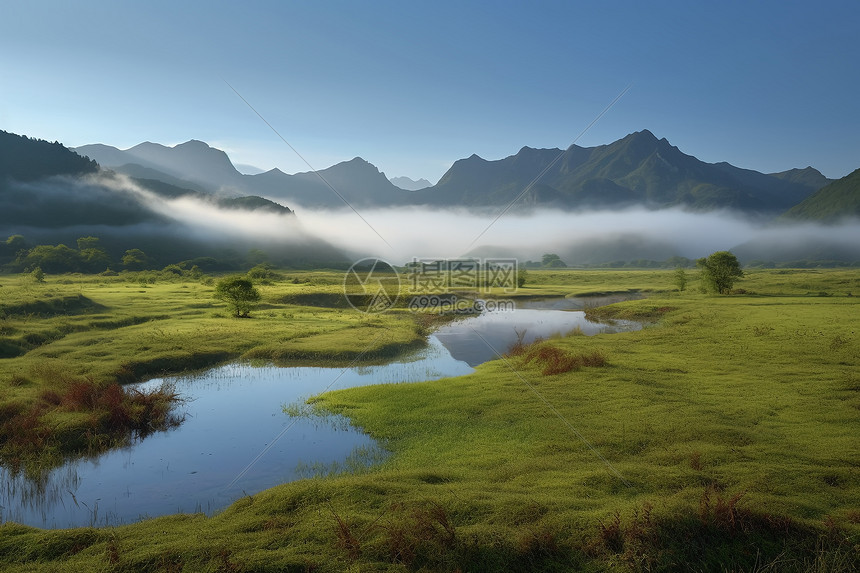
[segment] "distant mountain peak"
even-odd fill
[[[359,156],[357,156],[352,159],[348,161],[341,162],[339,165],[346,165],[363,168],[372,167],[374,171],[380,172],[376,166]]]
[[[805,169],[794,168],[781,172],[768,174],[772,177],[802,185],[814,191],[818,191],[834,181],[827,178],[820,171],[808,165]]]
[[[649,130],[648,129],[644,129],[637,132],[635,132],[630,135],[634,135],[651,139],[657,140],[656,136]]]
[[[169,149],[169,147],[162,144],[157,143],[153,142],[147,140],[142,142],[123,151],[129,152],[133,152],[134,150],[150,148]]]
[[[191,139],[191,140],[175,145],[173,149],[180,148],[196,148],[208,150],[209,149],[215,149],[205,142],[195,139]]]
[[[355,173],[365,173],[372,176],[379,175],[381,172],[376,166],[360,157],[355,157],[349,160],[340,162],[326,169],[316,170],[317,171],[326,171],[333,170],[337,172],[344,171]]]
[[[786,212],[782,218],[786,220],[804,220],[831,223],[851,217],[860,217],[860,168],[844,177],[831,182],[818,190],[803,201]],[[791,170],[782,174],[793,174],[808,173],[821,175],[817,170],[808,168],[801,170]]]
[[[416,180],[411,179],[410,177],[401,176],[399,177],[395,177],[389,178],[392,184],[401,189],[409,191],[416,191],[433,186],[431,182],[423,178]]]

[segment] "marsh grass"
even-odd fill
[[[333,571],[807,571],[852,572],[860,570],[860,482],[855,461],[860,457],[855,428],[860,427],[858,313],[860,274],[856,271],[750,271],[739,286],[756,295],[705,296],[673,290],[672,271],[532,272],[527,287],[537,294],[636,289],[654,292],[649,299],[615,304],[604,312],[616,317],[652,315],[655,325],[637,332],[559,338],[526,346],[507,360],[485,363],[468,376],[422,383],[352,388],[324,394],[313,405],[344,416],[383,443],[391,455],[367,470],[286,484],[242,499],[215,516],[173,515],[106,530],[43,531],[8,523],[0,526],[0,569],[12,571],[160,570]],[[206,295],[206,285],[155,284],[140,295],[136,286],[110,283],[103,287],[67,285],[121,316],[171,315],[168,319],[98,331],[74,332],[3,363],[1,412],[24,412],[46,386],[28,367],[54,354],[71,374],[108,380],[130,356],[144,359],[220,349],[238,355],[260,346],[341,350],[359,347],[354,335],[385,331],[391,340],[412,340],[418,330],[399,315],[377,319],[357,318],[334,309],[285,304],[273,317],[234,322],[199,315],[189,306]],[[544,376],[538,348],[550,348],[547,361],[599,351],[607,361],[603,367],[583,367]],[[295,274],[309,279],[263,287],[270,303],[289,289],[336,289],[334,273]],[[5,337],[18,337],[33,326],[19,317],[6,324]],[[520,377],[536,387],[558,416],[537,399]],[[562,417],[593,445],[590,449],[558,417]],[[5,384],[14,372],[28,379],[18,385]],[[520,363],[529,351],[537,352],[530,363]],[[615,476],[596,452],[625,479]],[[49,280],[43,289],[63,289]],[[303,330],[316,334],[288,338]]]
[[[249,320],[237,321],[222,313],[209,313],[221,307],[212,297],[214,280],[153,273],[128,273],[109,277],[69,276],[48,278],[47,283],[35,286],[25,278],[0,276],[3,296],[0,308],[0,458],[18,460],[42,456],[54,460],[85,451],[98,451],[145,435],[152,429],[173,425],[165,405],[179,398],[171,389],[145,396],[118,386],[164,375],[194,371],[239,358],[263,360],[284,364],[344,365],[357,360],[366,363],[383,361],[424,345],[423,332],[410,313],[394,313],[388,316],[367,316],[337,308],[317,308],[277,302],[290,296],[313,296],[320,291],[330,299],[343,298],[333,273],[309,273],[320,286],[275,279],[260,288],[267,311]]]
[[[139,439],[180,424],[183,418],[173,412],[182,399],[170,386],[164,386],[148,391],[133,388],[126,391],[116,382],[100,383],[85,377],[77,378],[46,364],[33,369],[34,375],[45,382],[41,384],[35,400],[28,403],[5,403],[0,408],[0,458],[14,470],[22,466],[37,467],[44,470],[61,461],[65,456],[84,453],[91,455],[133,439]],[[69,415],[79,420],[78,424],[70,426],[66,423]]]

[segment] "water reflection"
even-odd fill
[[[517,309],[552,310],[584,310],[630,300],[638,300],[644,298],[640,292],[631,291],[631,292],[605,294],[583,297],[562,297],[538,298],[518,300],[517,305]]]
[[[181,512],[213,512],[244,496],[291,480],[341,471],[353,471],[367,464],[378,462],[384,453],[377,443],[340,418],[292,420],[282,412],[283,404],[301,401],[326,389],[337,378],[331,389],[383,383],[413,382],[467,374],[473,370],[466,364],[453,358],[438,340],[432,339],[426,349],[390,364],[346,369],[311,367],[255,367],[245,364],[230,364],[193,376],[172,378],[176,391],[187,398],[185,422],[177,429],[157,434],[91,460],[76,459],[33,480],[0,467],[0,520],[52,528],[133,522],[139,518]],[[289,424],[294,424],[233,487],[226,487]],[[163,383],[159,378],[140,385],[144,389]]]
[[[313,367],[259,367],[239,363],[215,368],[198,375],[170,378],[177,392],[187,399],[185,421],[180,427],[151,436],[93,459],[77,459],[33,479],[0,467],[0,520],[53,528],[126,523],[145,517],[181,512],[215,512],[241,497],[291,480],[356,470],[379,462],[386,455],[381,446],[337,416],[323,418],[290,417],[283,413],[283,405],[298,403],[325,390],[373,384],[413,382],[459,376],[472,372],[472,367],[496,356],[484,339],[500,352],[508,349],[525,330],[525,342],[578,328],[586,334],[640,328],[629,321],[607,326],[586,321],[582,311],[536,310],[554,305],[575,305],[577,298],[560,302],[529,301],[525,310],[485,314],[447,325],[428,339],[428,347],[389,364],[345,369]],[[165,380],[157,379],[139,385],[142,389],[160,385]],[[248,464],[264,450],[265,454],[244,474]],[[277,443],[270,443],[290,425]]]
[[[547,338],[557,335],[565,335],[574,331],[589,335],[637,330],[643,326],[639,322],[622,320],[614,321],[610,324],[592,322],[586,319],[584,311],[552,310],[541,309],[541,305],[550,306],[581,305],[580,299],[561,299],[561,301],[529,301],[524,304],[519,302],[517,311],[488,313],[463,321],[444,326],[436,331],[435,335],[451,353],[454,358],[474,366],[495,358],[497,354],[506,352],[522,336],[523,343],[529,343],[539,338]],[[530,304],[533,308],[521,308]]]

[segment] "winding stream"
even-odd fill
[[[170,513],[217,512],[237,499],[289,481],[333,472],[353,470],[382,460],[388,454],[372,438],[350,427],[347,419],[292,418],[283,412],[283,405],[299,403],[321,392],[362,385],[426,381],[469,374],[476,365],[495,357],[494,349],[502,353],[521,336],[527,341],[580,329],[585,334],[639,329],[642,325],[624,320],[612,325],[588,322],[582,311],[558,310],[562,308],[584,308],[584,299],[556,299],[523,303],[517,311],[487,313],[446,325],[428,338],[427,348],[384,365],[346,368],[252,366],[241,362],[214,368],[197,375],[168,378],[185,399],[186,418],[182,425],[93,458],[72,460],[35,480],[0,469],[0,522],[12,521],[29,525],[52,528],[119,524]],[[158,378],[141,384],[144,388],[165,382]]]

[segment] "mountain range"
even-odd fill
[[[311,208],[342,208],[346,202],[356,207],[374,207],[416,205],[497,209],[519,198],[514,208],[549,207],[567,210],[608,209],[641,206],[651,209],[678,207],[699,211],[729,209],[750,214],[776,216],[797,205],[831,181],[812,167],[767,174],[723,163],[707,163],[682,152],[664,138],[658,139],[649,131],[643,129],[610,144],[586,148],[572,145],[568,150],[524,148],[503,160],[486,160],[476,155],[456,161],[435,186],[409,191],[394,185],[377,167],[359,157],[321,170],[290,175],[275,169],[255,175],[245,175],[236,170],[225,153],[195,139],[172,148],[147,142],[123,151],[106,145],[86,145],[74,150],[118,172],[224,195],[259,195],[285,204]]]
[[[331,209],[351,205],[357,208],[394,207],[463,208],[495,214],[510,203],[520,212],[538,207],[556,214],[600,209],[613,214],[626,207],[638,207],[634,214],[673,206],[674,211],[716,211],[719,219],[729,210],[744,215],[748,225],[767,232],[768,242],[758,239],[732,247],[743,260],[798,261],[805,260],[860,261],[860,242],[856,223],[842,224],[845,216],[860,216],[860,170],[833,182],[811,167],[766,174],[723,163],[705,163],[645,131],[635,132],[609,145],[563,150],[524,148],[510,157],[489,161],[475,155],[455,162],[436,185],[414,191],[397,187],[377,167],[358,157],[319,171],[288,175],[276,169],[254,175],[240,174],[224,152],[196,139],[173,147],[146,142],[125,151],[101,144],[69,150],[57,142],[51,143],[0,131],[0,230],[8,235],[23,234],[30,240],[73,244],[79,236],[98,235],[111,255],[118,258],[128,248],[144,248],[157,265],[198,257],[215,257],[229,268],[240,268],[265,250],[272,262],[293,266],[348,266],[349,256],[325,242],[326,228],[302,225],[290,207]],[[558,250],[570,264],[595,264],[642,259],[663,260],[680,254],[678,243],[624,230],[623,225],[558,244]],[[801,221],[833,226],[832,241],[820,240],[791,224]],[[477,245],[472,255],[491,250],[511,247]],[[351,242],[340,247],[346,251],[357,247]],[[521,251],[517,257],[533,257],[534,253]],[[724,245],[733,238],[728,234],[719,241]]]
[[[159,180],[170,184],[224,196],[260,196],[288,205],[298,205],[308,208],[340,208],[346,206],[344,200],[357,207],[403,204],[405,191],[395,186],[376,167],[359,157],[316,172],[286,174],[276,168],[256,175],[245,175],[236,170],[226,153],[195,139],[172,147],[146,142],[125,150],[99,144],[81,146],[73,150],[96,161],[102,166],[126,175]]]
[[[97,163],[70,150],[57,142],[52,143],[0,131],[0,238],[15,235],[24,236],[28,242],[73,244],[82,236],[95,235],[101,238],[103,246],[116,262],[128,248],[143,248],[156,265],[203,257],[214,257],[227,262],[223,269],[242,265],[247,251],[265,249],[273,255],[272,260],[295,266],[308,265],[312,261],[341,264],[347,261],[343,254],[320,239],[303,233],[290,208],[258,196],[234,196],[212,195],[204,186],[191,184],[148,167],[141,167],[135,172],[142,177],[126,176],[100,169]],[[211,231],[213,224],[204,219],[214,213],[234,221],[254,219],[266,215],[275,220],[282,231],[281,238],[231,233],[227,227]]]

